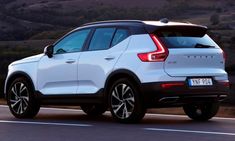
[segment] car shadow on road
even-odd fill
[[[39,113],[34,119],[34,120],[47,121],[65,122],[93,122],[91,121],[98,122],[103,122],[108,123],[113,122],[112,118],[111,117],[107,115],[95,116],[89,116],[84,113],[85,114],[81,113],[63,113],[65,114],[59,113],[48,114],[43,113]]]
[[[107,114],[99,116],[94,117],[81,113],[50,113],[40,113],[34,120],[46,122],[57,122],[76,123],[80,123],[97,124],[121,124],[116,122],[113,120],[110,114]],[[150,116],[146,115],[143,120],[138,123],[137,125],[186,125],[191,124],[189,125],[195,124],[206,123],[204,122],[197,122],[185,117],[170,117],[154,116]],[[207,124],[210,123],[214,123],[218,122],[216,121],[211,120],[206,122]]]
[[[155,116],[151,118],[150,117],[146,117],[142,120],[141,124],[150,125],[156,124],[159,125],[182,125],[185,124],[183,125],[191,124],[189,125],[196,124],[213,123],[213,124],[217,122],[217,121],[212,120],[206,121],[194,121],[190,119],[185,117],[181,118],[175,117],[161,117]]]

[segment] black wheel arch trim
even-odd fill
[[[26,77],[27,81],[28,79],[29,81],[30,82],[33,89],[34,91],[35,89],[35,87],[33,82],[30,76],[26,73],[22,71],[17,71],[13,73],[9,76],[8,77],[5,83],[4,92],[5,97],[6,99],[6,94],[8,89],[10,85],[10,83],[12,79],[13,78],[18,75],[25,77]]]
[[[137,84],[140,85],[141,83],[140,79],[139,79],[135,73],[129,70],[125,69],[120,69],[116,70],[111,73],[110,73],[105,82],[105,88],[104,86],[106,92],[108,86],[111,79],[112,78],[116,75],[123,75],[121,74],[127,75],[134,79]]]

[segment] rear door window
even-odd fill
[[[95,31],[95,32],[92,38],[88,49],[89,51],[98,50],[104,50],[109,48],[111,44],[112,39],[115,32],[116,28],[97,28]]]
[[[129,33],[127,29],[117,29],[116,33],[115,33],[112,43],[111,47],[112,46],[114,46],[118,44],[124,40],[129,36]]]

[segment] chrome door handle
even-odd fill
[[[65,62],[69,64],[70,64],[75,62],[76,61],[72,59],[69,59]]]
[[[108,60],[112,60],[116,58],[113,56],[108,56],[103,59]]]

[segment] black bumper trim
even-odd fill
[[[182,81],[178,81],[176,82],[165,82],[147,83],[143,83],[140,85],[141,93],[142,93],[147,107],[161,107],[161,106],[165,107],[177,105],[182,105],[187,103],[200,102],[208,102],[212,100],[220,101],[226,98],[229,93],[229,87],[226,86],[219,82],[215,81],[214,82],[213,86],[208,86],[192,87],[188,86],[187,82]],[[166,83],[184,83],[184,85],[182,86],[173,86],[169,88],[162,88],[161,85]],[[168,97],[169,101],[165,100],[164,102],[162,99],[167,99]],[[174,100],[174,97],[178,97],[176,98]]]

